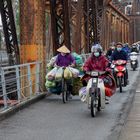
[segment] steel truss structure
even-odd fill
[[[77,53],[86,52],[90,52],[90,48],[93,43],[99,43],[103,45],[104,45],[105,50],[109,44],[109,43],[117,41],[128,42],[127,34],[128,30],[126,26],[128,26],[128,21],[127,17],[116,8],[111,2],[111,0],[69,0],[64,4],[63,0],[50,0],[51,17],[52,23],[53,44],[54,50],[63,44],[64,44],[68,47],[71,48],[72,51],[76,51]],[[107,42],[105,38],[105,36],[106,38],[106,34],[112,34],[107,36]],[[112,29],[106,26],[110,24],[110,25],[113,29]],[[117,35],[116,39],[111,36],[115,36]],[[119,27],[118,31],[117,29],[117,24]],[[63,30],[65,29],[66,26],[68,30]],[[127,25],[121,25],[123,24],[127,24]],[[106,16],[109,15],[108,17]],[[125,27],[124,29],[122,28]]]
[[[4,33],[6,45],[7,51],[9,58],[9,65],[19,64],[19,50],[18,45],[16,32],[14,18],[13,13],[12,4],[11,0],[0,0],[0,9],[2,21]]]
[[[50,0],[50,5],[51,21],[52,25],[51,28],[52,26],[53,48],[54,53],[56,53],[57,48],[58,48],[64,44],[71,50],[70,41],[70,33],[69,20],[68,5],[68,1],[66,0]]]
[[[129,24],[128,25],[129,20],[116,8],[111,4],[111,0],[44,0],[44,4],[47,3],[47,7],[50,12],[51,20],[51,30],[53,46],[53,53],[56,54],[59,47],[65,44],[69,49],[78,53],[86,53],[90,52],[90,48],[93,43],[98,43],[98,42],[102,44],[104,48],[107,48],[110,42],[119,40],[124,42],[128,39],[127,35]],[[10,64],[17,64],[19,61],[19,50],[18,46],[15,26],[13,13],[12,8],[11,0],[0,0],[0,7],[1,11],[5,37],[7,49],[10,59]],[[117,34],[117,39],[111,35],[116,36]],[[117,30],[117,26],[120,28]],[[105,39],[107,36],[107,42]],[[44,7],[39,7],[42,8]]]

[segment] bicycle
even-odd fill
[[[71,93],[70,89],[69,91],[69,86],[67,78],[66,80],[64,76],[64,72],[66,68],[67,67],[62,67],[63,71],[62,76],[62,81],[61,79],[62,85],[62,99],[63,103],[66,103],[68,100]]]

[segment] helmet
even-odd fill
[[[91,48],[91,50],[92,54],[94,52],[102,52],[102,48],[100,44],[94,44]]]

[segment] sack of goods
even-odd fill
[[[86,87],[82,87],[79,91],[79,95],[81,99],[82,102],[85,102],[86,98]]]
[[[62,91],[62,87],[60,83],[58,82],[56,82],[55,85],[55,87],[51,87],[47,89],[49,93],[57,94],[60,95]]]
[[[69,67],[67,67],[64,71],[64,78],[67,79],[71,79],[73,76],[71,71]]]
[[[49,80],[54,80],[55,79],[56,71],[57,73],[57,68],[53,68],[46,76],[46,79]]]
[[[75,69],[76,68],[69,67],[70,72],[71,70],[72,76],[72,77],[77,78],[79,74],[79,70]]]
[[[56,81],[60,81],[62,79],[63,71],[62,67],[61,67],[59,68],[58,68],[56,72],[55,79]]]
[[[46,80],[45,86],[47,87],[45,88],[49,88],[57,86],[56,85],[55,81],[52,81]]]
[[[72,55],[74,58],[76,62],[76,64],[77,66],[82,65],[83,65],[83,61],[82,57],[78,54],[74,52],[73,54],[72,52]]]
[[[75,78],[73,80],[73,86],[72,91],[73,95],[78,95],[79,93],[79,91],[83,85],[82,86],[82,82],[79,77]]]
[[[54,56],[54,58],[53,56],[47,65],[47,69],[50,70],[53,68],[57,58],[57,56]]]

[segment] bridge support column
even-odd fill
[[[40,69],[40,85],[43,89],[44,87],[45,77],[46,67],[45,69],[46,57],[45,36],[45,30],[46,32],[45,25],[45,1],[43,0],[21,0],[20,3],[20,37],[21,43],[20,41],[21,46],[20,47],[21,63],[28,63],[36,61],[41,61],[42,63]],[[36,72],[36,68],[34,65],[30,68],[31,70],[32,75],[32,83],[34,83],[33,81],[36,80],[35,77],[34,73]],[[22,84],[25,84],[26,80],[25,78],[22,82]],[[22,73],[26,73],[26,70],[22,70]],[[32,87],[33,89],[34,91],[34,87]]]

